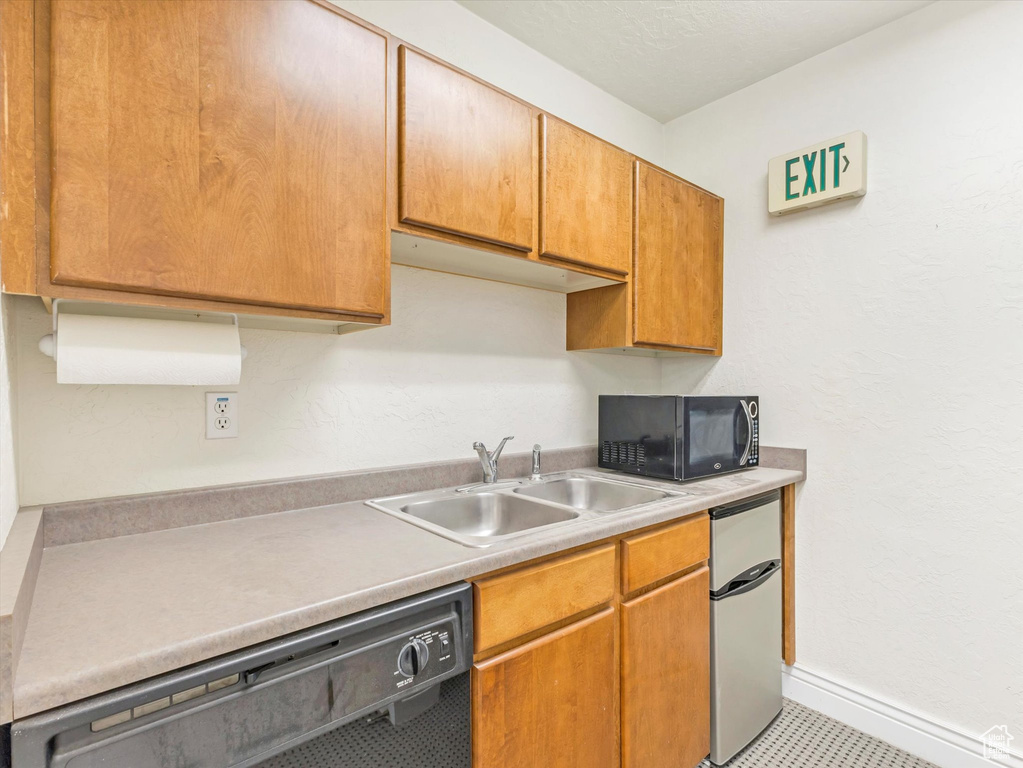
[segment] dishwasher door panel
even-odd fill
[[[429,708],[407,721],[394,726],[386,715],[364,717],[335,729],[259,764],[255,768],[471,768],[470,707],[470,672],[465,672],[440,684],[440,699]]]
[[[181,766],[236,766],[249,757],[273,754],[275,750],[331,722],[330,689],[341,682],[332,678],[329,667],[323,666],[254,690],[230,695],[170,718],[159,718],[150,724],[109,738],[89,740],[57,738],[50,768],[108,768],[112,766],[131,766],[135,768],[177,768]],[[63,751],[68,740],[71,751]]]

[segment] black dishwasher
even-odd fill
[[[12,765],[22,768],[359,768],[467,768],[471,767],[469,670],[472,657],[472,601],[470,584],[458,584],[348,617],[93,698],[15,722],[11,731]]]

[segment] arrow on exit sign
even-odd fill
[[[769,162],[768,173],[769,213],[779,215],[814,207],[839,200],[864,195],[866,191],[866,136],[860,130],[772,158]]]

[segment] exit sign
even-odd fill
[[[769,214],[780,215],[849,198],[863,196],[866,192],[867,141],[864,132],[856,131],[772,158],[768,168],[768,192]]]

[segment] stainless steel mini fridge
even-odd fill
[[[711,762],[718,765],[725,763],[756,738],[780,711],[782,706],[781,673],[782,596],[781,589],[781,514],[780,491],[710,510],[711,528],[710,598],[711,602]]]

